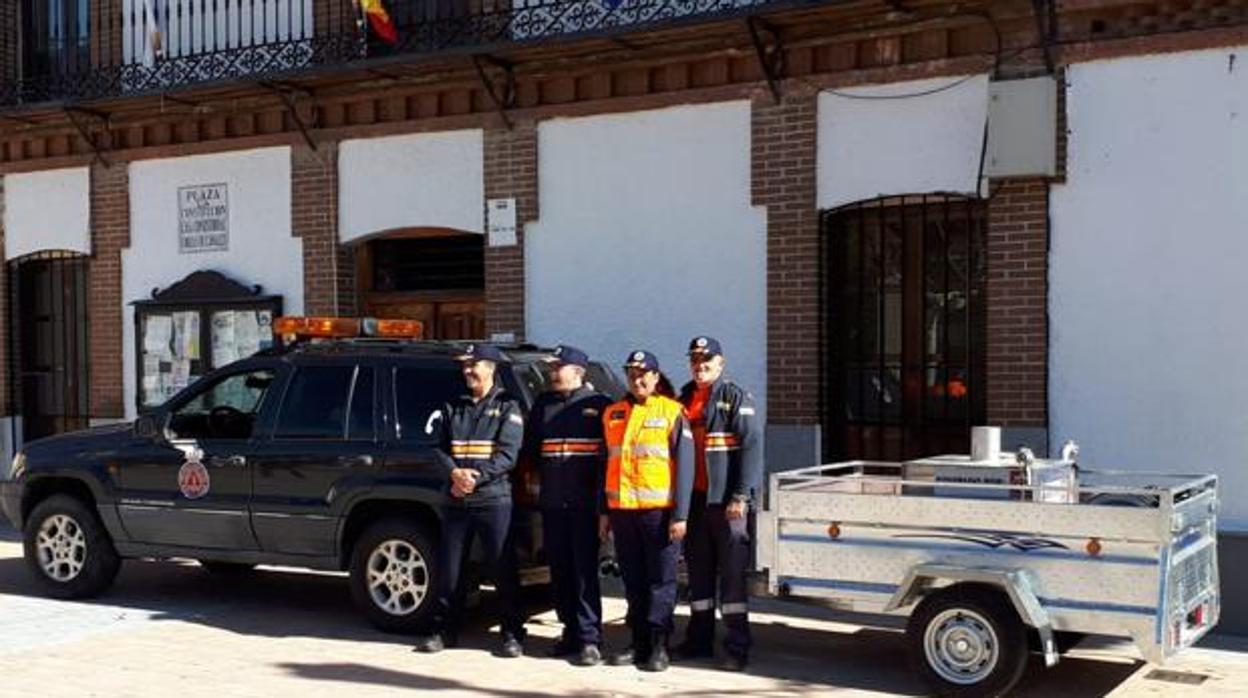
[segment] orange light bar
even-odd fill
[[[273,323],[274,333],[284,337],[288,336],[318,338],[332,338],[355,337],[360,335],[361,324],[359,320],[353,318],[288,316],[279,318]]]
[[[415,320],[393,319],[376,319],[374,328],[367,328],[372,330],[371,335],[379,337],[402,338],[416,339],[423,336],[423,322]]]

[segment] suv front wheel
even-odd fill
[[[356,542],[352,552],[350,570],[350,586],[354,601],[371,623],[383,631],[401,633],[412,633],[425,630],[432,616],[436,602],[436,572],[433,539],[419,523],[405,518],[388,518],[375,523],[364,532]]]
[[[110,585],[118,573],[121,561],[107,532],[93,511],[78,498],[58,493],[36,505],[27,521],[24,532],[24,555],[29,568],[40,585],[51,597],[66,599],[96,596]]]

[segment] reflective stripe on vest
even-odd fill
[[[487,460],[493,457],[496,447],[495,440],[452,440],[451,445],[451,456],[456,459],[479,460]]]
[[[661,396],[651,396],[644,404],[638,405],[626,400],[615,403],[603,413],[604,432],[608,449],[608,459],[605,485],[607,504],[611,509],[649,509],[671,507],[674,501],[674,476],[669,443],[683,407],[677,402]]]
[[[600,455],[602,443],[600,439],[567,438],[563,439],[553,438],[544,440],[541,444],[541,456],[546,457],[555,457],[596,456]]]
[[[740,449],[740,443],[739,438],[735,433],[729,432],[707,432],[705,439],[705,452],[720,452],[735,451]]]

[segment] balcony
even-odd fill
[[[169,94],[193,87],[260,82],[337,68],[413,61],[432,56],[491,54],[534,45],[624,34],[763,13],[774,10],[826,4],[826,0],[382,0],[396,30],[397,40],[391,44],[374,33],[354,0],[21,0],[24,10],[20,28],[24,41],[18,78],[0,83],[0,110],[145,95]]]

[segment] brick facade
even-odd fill
[[[123,313],[128,311],[122,301],[121,251],[129,246],[130,215],[128,167],[123,163],[115,163],[110,168],[96,163],[90,169],[90,220],[92,248],[88,271],[90,295],[88,307],[89,380],[90,384],[88,417],[96,419],[120,418],[124,416],[123,393]]]
[[[485,248],[485,268],[486,334],[512,333],[518,341],[523,339],[525,330],[524,303],[524,225],[539,218],[537,168],[538,159],[537,126],[532,120],[514,124],[513,129],[489,128],[484,133],[484,174],[486,198],[516,198],[517,241],[515,246]]]
[[[1043,178],[1022,178],[992,181],[988,212],[987,270],[987,403],[989,423],[1006,427],[1046,427],[1048,421],[1047,402],[1048,318],[1047,314],[1048,214],[1049,183]]]
[[[818,422],[819,331],[818,302],[819,276],[818,212],[816,206],[816,97],[809,89],[787,93],[780,104],[774,104],[769,94],[754,99],[752,111],[752,204],[766,207],[768,316],[767,325],[768,370],[767,405],[771,424],[813,424]]]
[[[355,315],[355,266],[353,248],[338,244],[338,151],[336,143],[319,143],[315,151],[305,145],[292,146],[291,180],[292,214],[292,235],[302,238],[304,275],[304,313],[310,315]],[[297,309],[285,308],[289,313]]]

